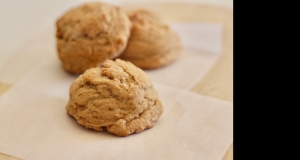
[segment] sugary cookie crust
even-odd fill
[[[158,99],[158,95],[151,82],[148,76],[140,69],[128,62],[117,59],[114,61],[108,60],[103,63],[101,68],[93,68],[86,71],[86,72],[73,82],[70,88],[70,99],[66,108],[68,113],[76,119],[78,123],[86,127],[99,131],[107,130],[110,133],[120,136],[126,136],[132,133],[137,133],[154,126],[154,122],[160,117],[163,111],[163,107],[160,100]]]
[[[132,28],[130,37],[128,43],[127,47],[120,57],[122,59],[127,60],[131,62],[140,68],[149,69],[161,67],[170,63],[174,61],[179,55],[181,51],[181,47],[179,38],[167,25],[163,24],[159,18],[155,15],[148,11],[142,10],[139,10],[128,13],[132,24]]]
[[[131,23],[125,11],[124,11],[118,7],[99,2],[94,2],[90,3],[87,3],[76,8],[74,8],[65,13],[59,20],[58,18],[56,25],[57,29],[56,33],[57,43],[57,49],[59,57],[63,65],[63,68],[69,72],[74,73],[83,73],[86,69],[99,66],[105,60],[114,58],[120,55],[125,48],[130,34]]]

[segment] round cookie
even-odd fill
[[[82,73],[87,69],[98,66],[107,59],[113,59],[120,55],[125,48],[130,35],[131,23],[125,11],[124,11],[118,7],[99,2],[91,2],[72,9],[65,13],[62,17],[57,20],[56,25],[57,29],[56,33],[58,54],[64,69],[69,72],[77,74]]]
[[[85,71],[85,73],[78,77],[71,85],[69,94],[70,98],[66,107],[68,114],[74,117],[78,123],[86,127],[99,131],[107,130],[110,133],[120,136],[126,136],[132,133],[137,133],[154,126],[154,122],[160,117],[163,112],[163,107],[161,102],[158,98],[158,94],[149,78],[141,69],[128,62],[118,59],[114,61],[108,59],[103,63],[101,68],[92,68]]]
[[[181,49],[180,41],[178,37],[168,26],[164,24],[152,13],[148,11],[142,10],[139,10],[128,13],[132,24],[131,34],[128,43],[127,47],[120,57],[122,59],[127,60],[131,62],[137,66],[144,69],[151,69],[161,67],[168,64],[172,62],[180,55]]]

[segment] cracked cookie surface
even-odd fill
[[[161,102],[158,98],[158,94],[148,76],[140,69],[129,62],[118,59],[114,61],[108,60],[103,63],[101,68],[92,68],[87,70],[72,83],[70,89],[70,99],[66,107],[68,113],[76,119],[78,123],[86,127],[99,131],[107,130],[110,133],[120,136],[126,136],[133,133],[137,133],[154,126],[155,121],[160,117],[163,112],[163,107]]]
[[[92,3],[87,3],[67,11],[62,17],[57,20],[56,25],[57,31],[56,29],[57,49],[59,58],[61,61],[64,69],[69,72],[77,74],[82,73],[87,69],[98,66],[107,59],[113,59],[120,55],[125,48],[130,34],[131,23],[125,11],[118,7],[99,2],[90,2]]]
[[[179,55],[181,51],[181,47],[179,38],[167,25],[163,24],[161,20],[155,15],[151,12],[144,10],[137,10],[128,13],[132,24],[131,34],[126,48],[119,58],[126,60],[131,62],[137,66],[144,69],[151,69],[161,67],[166,65],[176,60]]]

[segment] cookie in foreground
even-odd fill
[[[163,112],[163,107],[161,102],[159,99],[158,94],[149,78],[144,71],[130,63],[119,59],[115,60],[116,61],[107,60],[103,63],[101,68],[92,68],[85,71],[85,73],[78,77],[71,85],[69,94],[70,98],[66,107],[68,114],[74,117],[78,123],[86,127],[99,131],[105,130],[110,133],[120,136],[127,136],[133,133],[138,133],[146,129],[153,127],[156,120],[160,117]]]
[[[107,59],[113,59],[120,55],[125,48],[130,34],[131,23],[125,11],[118,7],[104,3],[98,2],[90,2],[69,10],[61,17],[57,20],[56,25],[57,31],[56,29],[57,49],[58,55],[64,69],[70,73],[81,74],[87,69],[98,66]]]
[[[171,30],[168,25],[164,24],[155,14],[149,11],[145,10],[136,10],[128,13],[132,24],[131,34],[126,48],[119,58],[132,62],[135,65],[141,68],[146,69],[152,69],[161,67],[169,64],[174,61],[178,58],[180,54],[182,49],[179,38],[176,33]]]

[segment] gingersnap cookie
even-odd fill
[[[71,85],[69,94],[70,98],[66,107],[68,114],[74,117],[78,123],[86,127],[99,131],[107,130],[110,133],[120,136],[126,136],[133,133],[137,133],[154,126],[154,122],[160,117],[163,112],[163,107],[161,102],[158,98],[158,94],[148,76],[139,68],[128,62],[118,59],[114,61],[108,59],[103,63],[101,68],[92,68],[85,71],[85,73],[78,77]]]
[[[130,36],[127,47],[120,57],[122,59],[127,60],[131,62],[137,66],[144,69],[151,69],[161,67],[170,63],[174,61],[179,55],[181,51],[181,47],[179,38],[167,25],[163,24],[161,20],[157,16],[152,13],[148,11],[142,10],[137,10],[128,14],[132,23],[131,35]]]
[[[98,66],[107,59],[112,59],[120,55],[125,48],[130,34],[131,24],[126,12],[118,7],[99,2],[91,2],[72,9],[65,13],[62,17],[57,20],[56,25],[57,29],[56,33],[57,43],[57,49],[59,57],[65,70],[71,73],[82,73],[87,69]]]

